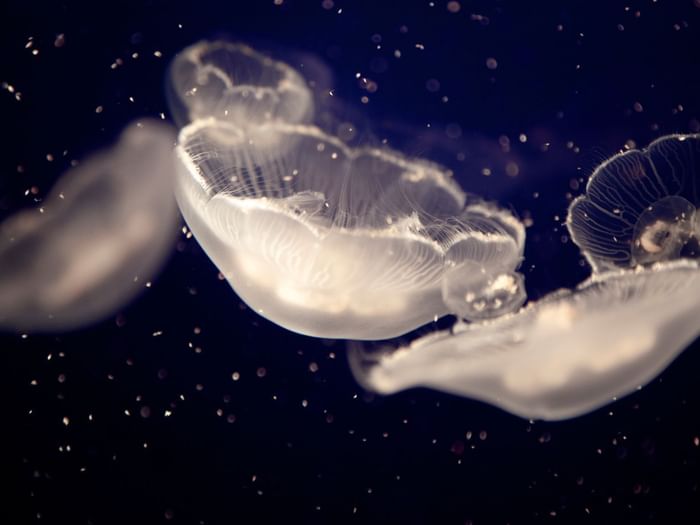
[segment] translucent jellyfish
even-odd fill
[[[174,134],[169,127],[154,120],[127,127],[115,148],[95,155],[62,176],[40,208],[18,212],[0,225],[0,328],[42,331],[66,330],[84,325],[109,315],[136,295],[153,275],[169,252],[177,227],[177,210],[172,188],[174,165]]]
[[[171,65],[168,85],[168,93],[171,110],[179,125],[202,118],[212,117],[244,126],[248,124],[257,125],[271,121],[298,123],[308,121],[313,113],[313,97],[302,76],[286,64],[263,55],[243,44],[223,41],[202,41],[187,48],[178,54]]]
[[[561,291],[527,306],[516,313],[480,323],[460,323],[451,330],[429,335],[391,353],[368,354],[356,346],[351,349],[350,358],[355,377],[369,389],[383,393],[391,393],[416,386],[424,386],[484,401],[525,418],[556,420],[582,415],[633,391],[653,378],[700,334],[699,311],[700,304],[700,267],[697,261],[681,260],[624,270],[618,270],[595,275],[572,292]]]
[[[466,320],[473,321],[491,318],[515,311],[526,301],[526,294],[523,275],[513,270],[520,265],[524,240],[522,228],[508,228],[508,223],[504,222],[501,227],[510,234],[493,236],[487,241],[471,237],[460,240],[449,248],[446,255],[447,267],[442,282],[442,297],[450,312]],[[482,229],[488,230],[489,224],[483,224]]]
[[[613,157],[597,168],[589,180],[585,194],[575,200],[570,207],[567,224],[573,240],[581,249],[595,271],[646,264],[685,257],[695,258],[700,257],[698,242],[700,236],[699,219],[696,209],[700,204],[700,135],[672,135],[662,137],[650,144],[646,150],[631,150]]]
[[[180,162],[176,193],[182,213],[200,244],[243,300],[262,315],[286,328],[309,335],[334,338],[379,339],[400,335],[452,310],[443,300],[443,287],[450,305],[460,277],[491,294],[485,311],[502,313],[519,301],[503,300],[496,306],[496,297],[507,294],[501,288],[515,289],[520,282],[507,286],[489,279],[508,279],[522,257],[524,228],[512,215],[482,201],[470,201],[445,169],[425,161],[410,159],[388,149],[365,148],[353,149],[315,127],[277,123],[243,128],[222,120],[199,120],[181,130],[177,151]],[[497,273],[480,274],[480,269],[498,260]],[[459,273],[442,286],[446,269]],[[462,308],[468,315],[471,304]]]

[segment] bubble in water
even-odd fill
[[[177,227],[177,209],[172,195],[174,134],[169,127],[155,121],[145,121],[126,129],[114,149],[94,155],[61,177],[41,208],[19,212],[0,225],[0,328],[45,331],[65,330],[82,326],[111,314],[138,293],[162,263],[172,244]]]
[[[700,256],[698,220],[696,209],[700,204],[700,135],[669,135],[654,141],[645,151],[631,150],[615,156],[598,167],[589,180],[585,194],[574,201],[570,207],[567,224],[573,240],[581,249],[595,271],[646,264],[684,257],[696,258]]]
[[[484,401],[526,418],[539,419],[562,419],[584,414],[631,392],[652,379],[672,361],[700,332],[697,312],[700,305],[700,267],[697,261],[681,260],[632,269],[597,274],[573,292],[559,291],[522,309],[518,313],[479,323],[460,323],[451,330],[428,335],[399,350],[368,354],[355,344],[351,347],[350,360],[356,378],[369,389],[383,393],[391,393],[415,386],[425,386]]]

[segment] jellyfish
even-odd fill
[[[203,118],[210,117],[236,123],[240,126],[253,125],[274,121],[293,123],[307,122],[313,114],[313,97],[302,76],[295,70],[283,62],[273,60],[243,44],[224,41],[202,41],[187,48],[178,54],[171,64],[167,86],[170,106],[176,122],[181,125]]]
[[[520,281],[503,285],[521,261],[525,233],[519,221],[508,212],[465,194],[446,169],[421,159],[411,159],[387,148],[353,147],[313,126],[276,122],[244,127],[217,118],[199,119],[181,130],[176,151],[179,159],[176,194],[180,208],[195,237],[241,298],[259,314],[288,329],[307,335],[330,338],[381,339],[397,336],[448,313],[458,300],[453,298],[459,276],[475,284],[476,292],[487,291],[489,304],[483,310],[501,313],[520,304],[498,297],[519,292]],[[468,316],[477,306],[457,304]],[[496,270],[481,274],[480,267],[489,268],[497,261]],[[447,271],[455,272],[444,287],[443,280]]]
[[[106,317],[132,299],[160,267],[170,250],[177,227],[177,210],[172,188],[174,166],[173,149],[175,136],[169,127],[154,120],[128,126],[113,149],[94,155],[62,176],[40,208],[18,212],[0,225],[0,327],[14,330],[59,331],[77,328]]]
[[[658,139],[644,151],[628,151],[602,164],[592,175],[585,194],[570,205],[567,223],[573,239],[594,269],[592,276],[573,291],[561,290],[514,312],[471,323],[458,322],[453,329],[425,336],[398,350],[368,354],[355,344],[350,355],[356,377],[369,388],[386,394],[414,386],[427,386],[488,402],[525,418],[562,419],[584,414],[642,386],[663,370],[700,332],[697,313],[700,302],[700,277],[698,213],[700,177],[696,171],[700,152],[700,135],[673,135]],[[499,291],[510,287],[508,267],[502,275],[493,263],[481,275],[491,275],[495,293],[481,296],[499,298]],[[489,310],[484,298],[475,304]],[[469,281],[457,278],[457,288]]]
[[[521,264],[524,241],[524,231],[518,222],[511,220],[504,220],[499,224],[500,231],[505,231],[508,235],[493,235],[485,243],[483,239],[476,240],[473,236],[459,240],[449,247],[446,254],[446,270],[442,278],[441,289],[443,300],[451,313],[464,320],[475,321],[497,317],[517,310],[526,301],[526,294],[523,275],[514,270]],[[486,224],[479,226],[487,232],[492,225],[487,224],[495,218],[489,217]],[[471,220],[475,221],[476,217],[472,215]],[[471,207],[473,213],[476,206]]]
[[[684,259],[595,274],[573,291],[562,290],[530,304],[515,313],[476,323],[459,323],[452,329],[427,335],[399,349],[369,353],[354,343],[349,354],[355,377],[368,389],[386,394],[417,386],[424,386],[483,401],[525,418],[553,420],[569,418],[587,413],[639,388],[660,373],[700,332],[698,309],[700,305],[700,266],[698,261]]]
[[[680,258],[700,258],[700,232],[697,208],[700,204],[700,135],[666,135],[651,143],[646,150],[631,150],[613,157],[597,168],[589,180],[585,194],[577,198],[569,208],[567,224],[573,240],[581,249],[594,271],[631,267]]]
[[[525,289],[514,271],[521,261],[524,242],[524,228],[509,212],[465,194],[446,169],[421,159],[412,159],[387,148],[353,147],[312,123],[314,96],[299,73],[284,63],[273,60],[241,44],[205,41],[184,50],[171,66],[171,101],[175,115],[186,109],[188,125],[180,130],[177,150],[178,164],[176,195],[181,210],[196,239],[242,299],[259,314],[288,329],[308,335],[332,338],[378,339],[397,336],[454,310],[467,319],[490,317],[519,307]],[[468,285],[457,284],[464,277]]]

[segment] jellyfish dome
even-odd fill
[[[700,304],[700,267],[697,261],[681,260],[595,275],[572,292],[559,291],[514,313],[479,323],[460,323],[450,330],[425,336],[398,350],[369,354],[355,343],[349,354],[354,375],[368,389],[387,394],[417,386],[424,386],[483,401],[525,418],[554,420],[574,417],[589,412],[637,389],[655,377],[699,334],[698,311]]]
[[[62,176],[40,208],[18,212],[0,225],[0,327],[14,330],[57,331],[78,328],[111,314],[134,297],[158,269],[171,249],[177,229],[177,207],[173,196],[174,146],[175,135],[170,127],[156,121],[146,120],[126,128],[116,146],[107,151],[94,155]]]
[[[700,217],[696,210],[700,203],[700,135],[666,135],[651,143],[646,150],[631,150],[613,157],[597,168],[589,180],[585,194],[577,198],[569,208],[567,224],[573,240],[580,248],[595,271],[629,267],[680,258],[700,258]]]
[[[474,234],[456,239],[448,248],[445,256],[446,266],[441,285],[442,297],[450,313],[469,321],[475,321],[492,318],[515,311],[526,301],[526,294],[523,275],[514,270],[521,264],[525,238],[524,230],[520,222],[510,215],[502,212],[495,212],[493,208],[487,205],[471,204],[469,208],[468,219],[470,227],[483,235]]]
[[[253,125],[274,121],[297,123],[308,121],[313,113],[313,98],[302,76],[287,64],[273,60],[243,44],[224,41],[202,41],[187,48],[178,54],[171,64],[167,86],[170,106],[176,121],[181,125],[202,118],[211,117],[236,123],[240,126]]]
[[[514,217],[490,204],[467,197],[444,168],[420,159],[411,159],[387,148],[353,147],[311,124],[314,94],[296,71],[241,44],[203,42],[186,49],[173,61],[170,78],[171,101],[175,114],[185,109],[187,125],[179,133],[177,191],[178,205],[196,238],[242,299],[260,314],[289,329],[309,335],[334,338],[379,339],[399,335],[452,311],[467,319],[491,317],[518,308],[524,299],[522,280],[514,271],[522,257],[525,230]]]
[[[180,161],[176,192],[181,211],[198,241],[242,299],[263,316],[287,328],[308,335],[333,338],[381,339],[400,335],[451,311],[443,299],[443,278],[448,268],[467,276],[498,259],[497,272],[472,278],[478,286],[497,294],[490,279],[511,273],[521,260],[524,238],[523,226],[508,213],[481,201],[471,202],[446,170],[426,161],[410,159],[388,149],[354,148],[312,126],[272,123],[243,128],[225,121],[205,118],[181,129],[177,154]],[[500,309],[511,305],[502,300]]]

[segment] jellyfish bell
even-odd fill
[[[567,224],[573,240],[580,248],[595,271],[629,267],[685,257],[696,258],[700,256],[698,248],[698,219],[696,209],[700,204],[700,135],[666,135],[651,143],[646,150],[631,150],[613,157],[597,168],[589,180],[585,194],[574,200],[569,209]]]
[[[570,418],[587,413],[637,389],[655,377],[700,333],[697,314],[700,303],[700,268],[698,261],[680,260],[595,275],[572,292],[561,290],[514,313],[479,323],[459,323],[451,330],[431,334],[397,350],[368,354],[355,344],[349,354],[354,375],[368,389],[387,394],[417,386],[424,386],[483,401],[525,418],[552,420]]]
[[[170,83],[175,109],[183,104],[192,123],[181,131],[178,152],[180,163],[177,191],[179,205],[195,236],[241,297],[262,315],[294,331],[328,337],[380,338],[398,335],[450,311],[442,297],[441,284],[446,265],[464,270],[464,262],[489,263],[492,243],[500,244],[500,277],[479,285],[478,296],[488,297],[490,316],[520,305],[512,296],[523,291],[522,282],[507,275],[519,264],[524,236],[522,224],[492,205],[470,201],[445,169],[425,161],[407,158],[385,148],[348,146],[360,136],[354,124],[337,116],[339,106],[327,95],[328,73],[312,60],[301,60],[313,78],[307,83],[288,65],[273,61],[243,45],[216,42],[195,44],[174,60]],[[310,117],[313,97],[321,100],[318,118],[324,129],[304,124]]]
[[[443,299],[450,312],[465,320],[474,321],[496,317],[516,310],[526,301],[526,294],[523,275],[514,271],[521,263],[525,239],[524,230],[520,222],[511,215],[503,212],[495,213],[488,211],[494,208],[482,205],[473,205],[469,207],[471,224],[476,225],[484,237],[479,238],[478,234],[457,240],[448,249],[446,255],[446,268],[442,281],[441,289]],[[485,220],[478,225],[480,216]],[[500,233],[507,232],[506,236]]]
[[[18,212],[0,225],[0,327],[13,330],[60,331],[81,327],[109,315],[133,298],[157,270],[170,250],[177,227],[177,209],[172,191],[174,164],[173,156],[174,134],[170,127],[156,121],[147,120],[125,129],[116,147],[95,155],[62,176],[40,208]]]
[[[286,64],[272,59],[243,44],[219,40],[215,41],[201,41],[181,51],[171,63],[167,88],[170,107],[177,123],[181,125],[202,118],[211,117],[237,123],[242,126],[274,121],[297,123],[308,121],[313,112],[313,99],[304,79],[298,72]]]
[[[310,335],[333,338],[380,339],[400,335],[449,312],[440,293],[446,257],[454,245],[472,243],[461,257],[476,259],[490,253],[490,246],[517,231],[518,241],[510,243],[514,249],[522,248],[522,226],[509,214],[484,203],[465,206],[467,197],[444,169],[424,161],[409,159],[388,149],[354,148],[314,127],[277,123],[242,129],[229,123],[211,119],[198,121],[181,130],[177,154],[180,161],[176,193],[181,210],[198,241],[241,298],[263,316],[291,330]]]

